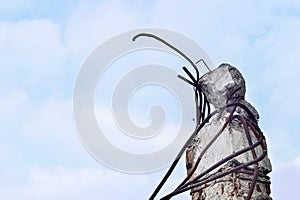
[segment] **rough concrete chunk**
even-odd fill
[[[244,80],[241,73],[235,68],[227,64],[222,64],[216,69],[206,74],[200,79],[199,83],[203,92],[206,96],[209,103],[217,109],[223,108],[226,104],[238,101],[247,107],[251,112],[251,116],[242,109],[238,108],[235,112],[235,115],[240,115],[251,120],[258,120],[259,116],[254,107],[244,99],[246,90]],[[242,124],[237,118],[227,125],[224,130],[203,156],[203,157],[191,179],[227,156],[242,149],[250,147]],[[253,176],[247,172],[253,172],[253,164],[247,168],[243,169],[239,172],[232,173],[223,177],[212,183],[210,183],[200,191],[196,192],[192,192],[192,200],[205,199],[246,199]],[[232,109],[226,109],[221,111],[207,124],[202,128],[191,144],[186,153],[187,169],[188,175],[191,169],[195,164],[200,154],[204,148],[221,129],[228,117]],[[272,169],[270,161],[267,156],[257,164],[260,174],[251,199],[270,199],[270,182],[267,175]],[[249,162],[253,160],[253,155],[249,151],[236,157],[208,174],[211,175],[220,171],[230,169],[234,164],[237,165]],[[249,128],[249,131],[253,144],[259,140]],[[259,145],[255,150],[257,156],[263,155],[263,149]]]

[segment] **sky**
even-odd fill
[[[256,107],[260,114],[259,124],[267,139],[269,154],[273,167],[271,174],[272,188],[271,196],[275,199],[297,199],[298,180],[300,179],[300,150],[299,119],[300,107],[297,102],[300,97],[299,83],[300,69],[297,64],[300,57],[300,2],[295,0],[275,1],[268,0],[262,1],[254,0],[234,1],[158,0],[140,1],[130,0],[102,1],[90,0],[60,1],[12,0],[8,1],[0,0],[0,128],[0,198],[5,200],[66,199],[147,199],[167,169],[145,174],[134,174],[122,173],[109,168],[95,160],[85,149],[79,139],[74,122],[72,103],[73,91],[77,76],[84,61],[95,48],[107,40],[118,34],[140,28],[159,28],[173,30],[190,38],[201,46],[216,65],[226,62],[236,66],[245,76],[247,88],[247,99]],[[173,189],[184,176],[184,163],[181,162],[162,193]],[[187,195],[181,195],[174,199],[189,199]]]

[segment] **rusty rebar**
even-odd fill
[[[246,167],[254,164],[262,160],[267,154],[266,150],[262,152],[264,153],[256,159],[247,163],[243,164],[229,170],[224,171],[219,173],[216,175],[212,175],[206,179],[195,182],[194,181],[190,184],[184,188],[180,188],[169,194],[160,199],[162,200],[165,200],[170,199],[174,196],[184,192],[200,186],[213,181],[220,178],[232,173],[236,172],[236,171]],[[251,196],[250,197],[251,199]]]
[[[157,40],[161,42],[178,53],[179,54],[192,65],[196,72],[196,77],[193,76],[186,67],[182,67],[185,72],[191,80],[190,80],[180,75],[178,77],[194,87],[195,93],[196,115],[196,120],[195,118],[196,125],[195,130],[183,146],[167,172],[149,199],[149,200],[153,200],[167,180],[173,171],[184,152],[198,133],[206,123],[208,123],[211,117],[220,112],[219,118],[226,108],[234,107],[233,108],[224,124],[219,131],[204,148],[197,159],[197,160],[191,171],[174,191],[162,198],[163,199],[169,199],[178,194],[198,187],[205,188],[208,183],[215,181],[231,173],[240,172],[241,169],[244,169],[251,165],[255,165],[253,172],[242,172],[245,173],[250,173],[254,176],[251,181],[251,185],[247,196],[247,200],[251,198],[256,182],[258,182],[258,176],[261,175],[258,169],[258,162],[262,160],[267,154],[267,149],[264,136],[259,128],[255,115],[251,112],[247,106],[239,102],[241,99],[235,94],[242,88],[239,88],[232,92],[230,100],[235,101],[232,103],[227,102],[227,105],[222,108],[211,113],[210,105],[199,84],[200,74],[196,64],[202,61],[210,72],[211,71],[203,59],[201,59],[195,63],[177,48],[158,36],[148,33],[141,33],[136,35],[131,39],[134,41],[140,37],[149,37]],[[223,132],[227,125],[232,122],[235,118],[239,119],[243,125],[245,134],[249,145],[249,147],[240,150],[227,156],[207,169],[190,181],[189,180],[197,168],[203,156],[210,147]],[[251,151],[253,160],[248,162],[211,175],[209,173],[222,165],[247,151]],[[248,114],[249,118],[238,115],[233,115],[237,107],[241,108]],[[263,151],[262,155],[258,157],[255,150],[260,145]],[[258,142],[253,143],[250,135],[249,128],[256,138]]]
[[[217,113],[217,111],[215,111],[211,113],[201,124],[197,125],[193,133],[189,138],[181,149],[180,151],[165,175],[155,190],[150,197],[149,200],[153,200],[164,184],[169,177],[176,166],[179,160],[186,149],[190,144],[193,139],[200,130],[209,120],[209,119]]]
[[[192,65],[196,72],[196,76],[197,78],[195,79],[199,80],[200,77],[199,72],[195,63],[187,56],[181,51],[179,49],[172,45],[170,43],[163,39],[153,34],[149,33],[142,33],[135,35],[132,39],[134,42],[137,38],[142,37],[149,37],[157,40],[164,44],[175,51],[179,54]]]
[[[214,181],[231,173],[237,172],[242,169],[251,165],[254,165],[253,177],[250,188],[248,192],[247,199],[249,200],[251,197],[259,175],[258,168],[258,162],[262,160],[267,154],[267,150],[264,141],[264,137],[257,124],[257,122],[254,117],[250,110],[244,105],[238,102],[226,104],[225,108],[226,107],[234,107],[229,116],[220,130],[209,143],[202,151],[199,156],[195,164],[190,173],[184,180],[174,191],[162,198],[164,200],[169,199],[176,195],[186,191],[194,188],[199,187],[210,182]],[[234,118],[238,118],[242,122],[248,142],[249,146],[226,157],[206,170],[202,173],[195,177],[194,180],[188,182],[189,178],[193,175],[202,157],[207,150],[215,140],[219,137],[226,127]],[[201,177],[206,175],[213,170],[220,166],[226,162],[247,151],[251,151],[253,158],[253,160],[233,168],[201,179]],[[249,120],[241,116],[237,115],[233,117],[236,107],[240,107],[246,111],[249,115],[251,120]],[[263,150],[263,154],[258,157],[254,149],[259,146],[261,146]],[[254,144],[252,141],[249,130],[249,126],[258,141]]]

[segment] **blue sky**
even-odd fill
[[[56,1],[17,0],[5,1],[0,0],[0,100],[0,137],[0,198],[5,200],[64,199],[107,199],[114,195],[114,199],[146,199],[158,182],[164,171],[140,175],[122,174],[100,164],[89,155],[80,143],[74,126],[72,108],[73,87],[82,63],[93,49],[116,34],[134,29],[148,27],[169,29],[186,35],[203,47],[216,65],[227,62],[239,68],[247,81],[247,98],[260,112],[260,125],[266,136],[274,170],[271,174],[272,182],[272,196],[276,199],[295,199],[300,172],[299,119],[300,107],[297,102],[300,97],[299,82],[300,69],[298,65],[300,54],[300,2],[295,0],[279,1],[207,1],[152,0],[147,2],[130,0],[118,1]],[[183,162],[165,189],[170,191],[182,177],[184,172]],[[186,199],[186,196],[180,196],[176,199]]]

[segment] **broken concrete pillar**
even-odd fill
[[[201,90],[206,97],[208,101],[218,112],[199,132],[186,151],[187,174],[191,176],[190,181],[198,182],[194,179],[200,174],[225,158],[235,153],[248,148],[249,150],[242,153],[229,159],[212,170],[205,174],[204,178],[217,177],[214,181],[208,182],[198,187],[193,188],[191,192],[192,200],[201,200],[216,199],[225,200],[252,199],[259,200],[271,199],[270,194],[270,181],[267,175],[272,169],[270,161],[266,153],[266,143],[261,131],[258,128],[257,121],[259,117],[258,113],[253,106],[245,100],[245,91],[246,93],[245,82],[241,73],[235,68],[227,64],[222,64],[219,67],[200,78],[199,83]],[[247,164],[250,164],[222,176],[223,173]],[[227,104],[238,103],[237,106],[226,107]],[[201,159],[197,167],[196,165],[200,155]],[[261,143],[250,149],[251,145]],[[253,162],[260,157],[263,158],[256,162]]]

